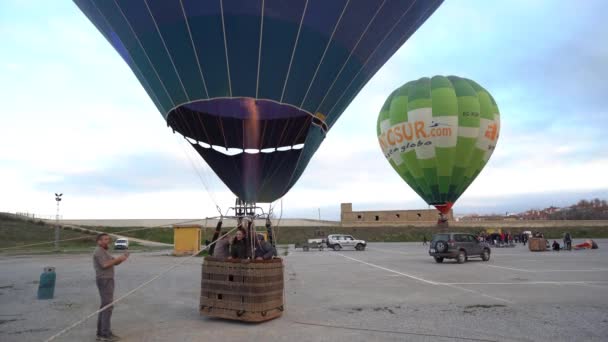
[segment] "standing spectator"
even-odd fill
[[[563,241],[564,243],[564,249],[569,250],[571,250],[572,246],[572,239],[570,233],[566,232],[564,235]]]
[[[93,254],[93,264],[96,275],[96,281],[101,299],[101,304],[100,309],[113,302],[114,288],[114,266],[119,265],[128,259],[129,252],[115,258],[111,256],[108,250],[111,240],[109,234],[101,233],[96,237],[97,246]],[[113,334],[111,327],[111,319],[113,306],[110,306],[99,313],[97,325],[97,341],[118,341],[119,337]]]

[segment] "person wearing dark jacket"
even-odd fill
[[[233,240],[230,249],[230,257],[227,259],[245,259],[249,258],[248,247],[248,242],[246,238],[246,233],[245,228],[239,227]]]
[[[566,232],[563,239],[564,245],[564,249],[569,250],[571,250],[572,244],[572,239],[570,233]]]
[[[560,246],[558,242],[554,240],[553,245],[552,243],[552,247],[554,251],[558,251],[560,250]]]
[[[258,234],[257,237],[257,241],[255,251],[255,259],[258,260],[267,260],[272,259],[272,257],[276,254],[275,249],[269,242],[265,241],[264,237],[262,234]]]

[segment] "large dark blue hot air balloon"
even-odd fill
[[[327,133],[351,101],[374,74],[439,6],[443,0],[150,0],[74,0],[78,6],[127,62],[171,128],[185,136],[196,150],[229,188],[242,200],[249,202],[271,202],[281,197],[295,184]]]

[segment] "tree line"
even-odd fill
[[[601,200],[596,198],[591,200],[581,200],[576,204],[569,207],[563,208],[560,210],[550,214],[548,218],[554,220],[608,220],[608,202],[605,200]]]

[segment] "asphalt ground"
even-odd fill
[[[419,243],[371,243],[366,251],[304,251],[290,248],[285,260],[286,310],[281,318],[261,324],[251,324],[201,317],[198,312],[201,258],[191,258],[182,265],[116,305],[113,317],[113,331],[127,341],[430,341],[608,341],[608,240],[596,240],[601,248],[597,250],[549,252],[530,252],[524,247],[493,249],[490,262],[473,260],[461,265],[449,260],[437,265],[427,253],[427,248]],[[0,256],[0,341],[42,341],[98,308],[99,304],[90,255],[38,255],[34,256]],[[116,270],[116,298],[174,264],[184,260],[157,253],[136,253]],[[57,282],[54,300],[36,300],[37,282],[44,265],[57,267]],[[92,318],[57,340],[62,341],[95,341],[96,318]]]

